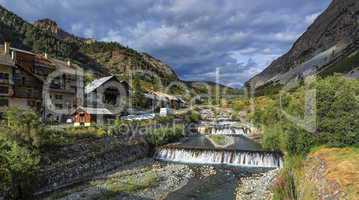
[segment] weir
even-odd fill
[[[224,165],[245,167],[276,168],[281,168],[283,163],[281,154],[277,152],[251,151],[243,151],[237,150],[233,151],[227,150],[191,149],[167,148],[159,148],[154,157],[159,160],[166,161],[186,163],[195,164],[205,164]]]
[[[192,164],[219,165],[240,167],[263,168],[273,169],[274,168],[281,168],[283,164],[282,155],[280,152],[265,151],[260,144],[247,137],[250,133],[250,129],[248,127],[236,122],[228,121],[217,122],[212,123],[204,122],[198,129],[202,135],[192,137],[188,137],[181,142],[167,145],[157,149],[154,158],[158,160],[170,162],[175,162]],[[211,138],[206,135],[223,135],[224,138]],[[216,143],[220,142],[231,141],[231,143],[216,145]]]
[[[229,127],[212,127],[209,132],[211,133],[209,134],[216,135],[235,135],[233,136],[238,135],[247,135],[247,134],[244,130],[243,128]]]

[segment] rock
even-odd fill
[[[345,56],[340,58],[339,62],[357,50],[357,43],[359,39],[359,28],[358,24],[359,14],[359,4],[358,0],[333,0],[328,9],[321,14],[307,30],[294,44],[290,51],[273,62],[262,72],[251,79],[246,84],[247,88],[251,85],[255,86],[255,88],[272,86],[277,81],[272,79],[272,78],[296,68],[303,62],[328,49],[335,45],[345,42],[349,43],[353,47],[347,48],[349,51],[335,52]]]
[[[236,200],[262,200],[271,199],[272,193],[271,195],[270,187],[273,183],[274,180],[277,175],[279,170],[273,170],[265,173],[257,174],[251,175],[253,176],[241,178],[241,180],[239,184],[238,185],[236,192]]]

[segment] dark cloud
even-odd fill
[[[246,80],[266,67],[271,61],[287,51],[295,40],[300,36],[313,21],[329,4],[330,0],[315,1],[311,0],[255,0],[251,1],[245,0],[141,0],[75,0],[50,1],[46,0],[18,0],[14,1],[0,0],[1,4],[30,21],[42,18],[53,18],[67,31],[83,37],[93,37],[99,40],[110,41],[116,41],[141,51],[145,51],[155,56],[174,67],[175,71],[185,80],[216,80],[216,69],[220,70],[220,82],[226,84],[238,87]]]

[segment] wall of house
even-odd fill
[[[87,107],[102,108],[107,108],[114,112],[115,113],[120,114],[121,111],[125,111],[127,107],[120,107],[121,103],[121,101],[123,101],[127,100],[128,94],[128,88],[126,85],[119,82],[115,79],[114,79],[107,82],[99,87],[94,91],[89,94],[86,95],[85,104]],[[116,104],[114,105],[107,103],[106,104],[105,97],[106,89],[117,89]],[[110,108],[115,108],[114,110]],[[119,88],[119,84],[121,85]]]
[[[8,78],[6,79],[0,79],[0,86],[2,89],[1,88],[0,99],[0,113],[3,113],[7,108],[9,104],[9,97],[7,96],[11,95],[11,91],[12,91],[10,84],[10,81],[12,77],[12,71],[11,67],[3,65],[0,65],[0,73],[8,74]]]

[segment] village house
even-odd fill
[[[83,83],[81,83],[82,78],[78,79],[76,73],[66,73],[66,69],[75,69],[77,66],[70,63],[47,57],[47,54],[42,55],[34,54],[32,52],[10,47],[10,43],[6,43],[0,46],[0,94],[1,92],[0,107],[2,113],[6,107],[17,107],[27,109],[31,109],[41,114],[42,118],[47,121],[51,121],[64,122],[71,117],[71,110],[80,105],[81,100],[76,95],[78,91],[83,91]],[[52,78],[48,90],[44,92],[43,87],[50,75],[54,70],[62,71],[59,75]],[[52,108],[44,104],[50,100]],[[56,112],[56,110],[62,110],[62,112]],[[76,70],[71,70],[75,72]]]
[[[46,53],[42,55],[19,49],[10,47],[10,43],[6,43],[0,46],[0,113],[4,112],[6,107],[17,107],[27,109],[32,109],[41,115],[42,119],[48,122],[55,122],[62,123],[74,120],[75,126],[83,125],[88,126],[95,123],[100,124],[110,123],[118,117],[127,114],[130,92],[130,88],[127,82],[119,80],[114,76],[109,76],[96,79],[84,87],[82,74],[76,74],[80,71],[78,66],[68,61],[67,62],[49,57]],[[145,96],[148,108],[154,109],[165,108],[179,109],[184,107],[185,103],[181,98],[160,92],[150,91]]]
[[[27,71],[18,66],[13,51],[10,47],[9,43],[5,43],[4,45],[0,45],[0,95],[1,93],[0,107],[2,113],[6,107],[15,107],[27,109],[30,108],[38,112],[42,111],[41,110],[41,89],[42,87],[41,80]],[[31,56],[22,58],[25,60],[30,58],[31,60]],[[33,55],[35,55],[30,52],[25,52]]]
[[[163,108],[180,109],[185,107],[185,102],[182,98],[172,95],[156,91],[150,91],[145,94],[146,102],[146,107],[150,108],[154,111],[159,110],[157,109]]]
[[[85,103],[84,107],[79,107],[74,114],[74,118],[75,126],[83,125],[88,126],[95,123],[98,124],[107,124],[112,122],[118,117],[124,114],[127,110],[127,105],[129,93],[129,86],[127,82],[118,80],[115,76],[107,76],[93,81],[85,87]]]

